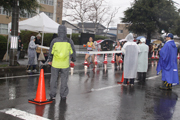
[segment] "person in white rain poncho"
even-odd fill
[[[141,38],[140,40],[140,44],[138,45],[140,49],[141,52],[139,53],[138,60],[138,69],[137,69],[139,81],[142,82],[144,82],[146,77],[146,73],[148,69],[148,60],[149,46],[145,44],[146,40],[145,38]]]
[[[35,36],[31,36],[29,45],[28,46],[28,61],[27,72],[31,72],[31,67],[33,67],[33,72],[34,72],[38,71],[36,70],[37,60],[36,48],[39,46],[35,44]]]
[[[130,80],[130,85],[133,86],[134,84],[134,79],[136,78],[137,74],[138,57],[138,52],[139,54],[140,50],[137,44],[135,43],[137,42],[133,42],[134,38],[133,39],[133,35],[134,34],[130,33],[126,36],[125,40],[126,38],[127,42],[124,45],[122,49],[122,51],[124,55],[124,65],[123,69],[124,73],[124,85],[127,86],[127,82],[129,78]]]

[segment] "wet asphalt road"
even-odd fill
[[[80,56],[73,71],[73,75],[70,70],[69,77],[69,93],[66,102],[60,100],[59,92],[60,94],[59,88],[58,88],[56,100],[52,104],[42,105],[41,106],[28,103],[28,99],[35,98],[38,84],[39,74],[28,74],[24,71],[17,71],[13,73],[0,74],[0,114],[0,120],[21,120],[18,116],[15,117],[4,112],[13,108],[30,114],[40,116],[43,118],[55,120],[179,120],[180,114],[179,115],[180,107],[180,100],[178,99],[180,95],[180,85],[174,86],[172,91],[163,91],[158,88],[161,84],[161,75],[157,76],[156,71],[157,60],[149,61],[149,68],[147,74],[147,79],[145,84],[139,84],[136,80],[134,87],[129,86],[125,87],[120,84],[117,84],[117,82],[121,81],[122,73],[122,69],[118,70],[113,69],[116,68],[110,62],[111,58],[108,59],[108,65],[104,66],[101,64],[93,71],[92,65],[86,70],[82,64],[84,59]],[[45,67],[45,74],[46,98],[49,98],[49,79],[50,81],[49,67]],[[19,77],[4,78],[10,76],[17,76]],[[60,85],[59,81],[58,83],[59,87]]]

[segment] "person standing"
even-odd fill
[[[36,48],[39,46],[35,44],[35,36],[31,36],[29,45],[28,46],[28,61],[27,72],[31,72],[31,67],[33,67],[33,72],[34,72],[38,71],[36,70],[37,60]]]
[[[66,100],[66,98],[68,94],[69,91],[67,83],[68,81],[69,72],[70,62],[70,58],[72,63],[76,61],[76,53],[73,41],[71,39],[67,38],[66,33],[67,35],[67,29],[64,25],[60,25],[58,28],[58,37],[54,38],[51,43],[50,46],[48,60],[47,60],[49,65],[51,65],[51,70],[50,87],[50,91],[49,95],[51,100],[54,100],[56,96],[57,86],[57,82],[59,74],[60,71],[61,75],[61,83],[60,94],[61,100]]]
[[[35,40],[35,44],[40,45],[41,45],[41,39],[40,41],[41,37],[41,34],[39,34],[41,33],[37,34]],[[39,51],[35,51],[37,52],[37,57],[38,59],[40,54]]]
[[[123,69],[124,73],[124,81],[123,85],[126,86],[127,86],[127,82],[129,78],[130,80],[130,85],[132,86],[134,85],[134,81],[137,75],[137,71],[138,59],[138,54],[140,51],[140,50],[137,44],[135,43],[137,42],[133,42],[134,38],[133,39],[133,34],[131,33],[129,33],[126,37],[125,39],[128,41],[123,45],[122,52],[124,55],[124,65]]]
[[[145,82],[146,77],[146,73],[148,69],[148,60],[149,46],[145,44],[146,40],[145,38],[141,38],[140,41],[139,46],[138,44],[140,51],[140,52],[138,56],[138,69],[137,69],[139,81],[141,82]]]
[[[172,88],[172,84],[179,84],[178,72],[177,65],[177,48],[175,43],[173,39],[173,35],[172,33],[168,33],[166,37],[166,42],[162,48],[159,53],[160,55],[159,61],[156,69],[158,75],[162,69],[162,82],[163,80],[162,86],[158,87],[161,89],[166,90],[171,90]]]
[[[18,43],[17,56],[17,62],[19,59],[20,53],[22,49],[23,45],[21,40],[20,33],[21,33],[19,29],[18,31]]]
[[[107,41],[103,47],[103,51],[109,51],[110,49],[108,42]],[[105,60],[105,54],[103,55],[104,57]]]

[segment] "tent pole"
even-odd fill
[[[9,42],[9,40],[10,36],[9,38],[10,35],[8,30],[8,36],[7,47],[7,51],[6,60],[7,62],[8,54]]]
[[[43,46],[43,42],[44,34],[44,30],[42,33],[42,41],[41,45]]]
[[[72,34],[70,34],[70,39],[72,39]]]

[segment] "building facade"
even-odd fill
[[[62,24],[62,18],[63,4],[63,0],[37,0],[40,4],[43,7],[39,9],[38,7],[37,12],[38,13],[44,12],[47,15],[52,19],[57,22],[57,23]],[[10,23],[12,19],[11,17],[7,17],[7,13],[4,11],[3,7],[0,6],[0,34],[7,35],[8,33],[8,23]],[[27,14],[29,13],[22,15],[19,17],[19,21],[21,21],[32,17],[35,15]]]
[[[127,25],[129,24],[120,23],[122,24],[118,24],[117,27],[117,40],[123,39],[130,33],[128,29],[127,30]]]

